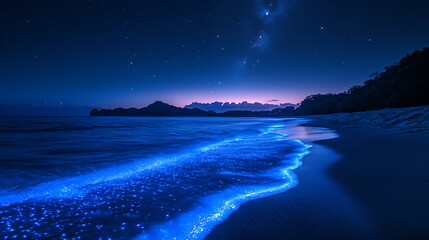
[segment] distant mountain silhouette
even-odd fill
[[[117,108],[112,110],[110,109],[102,109],[100,110],[94,109],[90,112],[90,116],[214,116],[217,114],[212,111],[204,111],[196,108],[190,109],[182,108],[167,104],[160,101],[157,101],[145,107],[140,109],[134,108],[130,108],[126,109],[122,108]]]
[[[159,101],[155,102],[144,108],[139,109],[133,108],[126,109],[118,108],[112,110],[104,109],[99,110],[95,109],[91,111],[90,116],[208,116],[231,117],[281,117],[295,115],[330,114],[331,113],[348,112],[367,111],[385,108],[396,108],[429,105],[429,48],[425,48],[421,51],[416,51],[402,59],[399,63],[386,67],[384,72],[380,73],[375,73],[370,76],[373,78],[367,81],[361,86],[354,86],[345,92],[337,94],[320,94],[308,96],[301,102],[297,108],[293,105],[274,109],[269,111],[252,111],[244,109],[248,107],[255,109],[258,107],[271,107],[276,105],[256,103],[252,104],[244,102],[238,104],[230,103],[215,102],[210,104],[199,103],[195,102],[183,108],[176,107]],[[198,106],[205,109],[217,109],[218,113],[214,111],[206,111],[194,107]],[[234,109],[224,112],[222,111],[226,109]]]
[[[90,116],[199,116],[212,117],[216,116],[233,117],[271,117],[286,116],[290,116],[294,109],[294,107],[281,108],[270,111],[259,111],[255,112],[249,111],[230,111],[223,113],[217,113],[213,111],[204,111],[197,108],[190,109],[186,108],[182,108],[167,104],[160,101],[157,101],[145,107],[140,109],[134,108],[130,108],[126,109],[122,108],[110,109],[94,109],[90,112]]]

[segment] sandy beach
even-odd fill
[[[334,130],[340,137],[319,141],[309,138],[305,141],[313,145],[312,153],[303,159],[303,166],[296,170],[300,182],[298,186],[284,193],[250,202],[244,204],[224,222],[216,227],[206,239],[429,239],[429,172],[429,133],[409,133],[395,129],[383,129],[375,127],[360,127],[336,124],[323,120],[315,120],[303,125],[303,130],[311,131],[312,127],[322,127]]]

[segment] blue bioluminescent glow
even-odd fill
[[[286,139],[287,134],[279,132],[285,124],[266,122],[257,123],[258,131],[248,131],[243,123],[226,123],[231,128],[240,125],[240,134],[208,144],[188,148],[176,153],[163,154],[99,170],[93,173],[58,179],[0,197],[0,234],[2,238],[62,238],[73,239],[88,238],[92,239],[127,238],[150,239],[202,239],[218,224],[226,218],[244,202],[286,191],[299,183],[293,170],[300,166],[302,157],[308,153],[309,146],[298,140]],[[195,127],[196,122],[190,124]]]
[[[234,187],[230,189],[220,197],[218,195],[210,196],[203,200],[201,205],[194,210],[183,215],[177,219],[157,226],[150,231],[141,235],[136,239],[204,239],[213,228],[219,223],[223,221],[243,203],[251,200],[268,196],[285,191],[298,185],[298,178],[292,171],[302,165],[301,158],[310,153],[307,149],[312,146],[303,144],[302,152],[290,157],[293,164],[283,169],[278,169],[278,172],[269,173],[270,177],[282,179],[284,183],[264,186]],[[296,141],[302,144],[303,143],[297,140]]]

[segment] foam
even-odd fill
[[[185,152],[160,156],[148,159],[144,159],[99,171],[95,173],[49,182],[24,191],[0,198],[0,227],[1,236],[39,238],[43,237],[64,238],[128,238],[138,236],[139,239],[202,239],[218,224],[224,220],[244,202],[286,191],[298,184],[298,179],[293,170],[302,165],[301,158],[309,153],[310,146],[298,140],[286,139],[287,134],[278,132],[284,125],[276,124],[263,129],[261,134],[242,135],[204,146],[196,147]]]

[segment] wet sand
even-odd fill
[[[281,194],[245,203],[225,221],[211,232],[207,239],[429,239],[429,135],[424,133],[405,133],[390,129],[358,128],[334,124],[317,120],[303,126],[303,133],[294,133],[295,138],[301,135],[312,136],[312,127],[324,127],[335,130],[339,134],[338,138],[319,141],[308,136],[304,141],[313,145],[312,153],[303,159],[304,165],[296,170],[300,183],[297,187]]]

